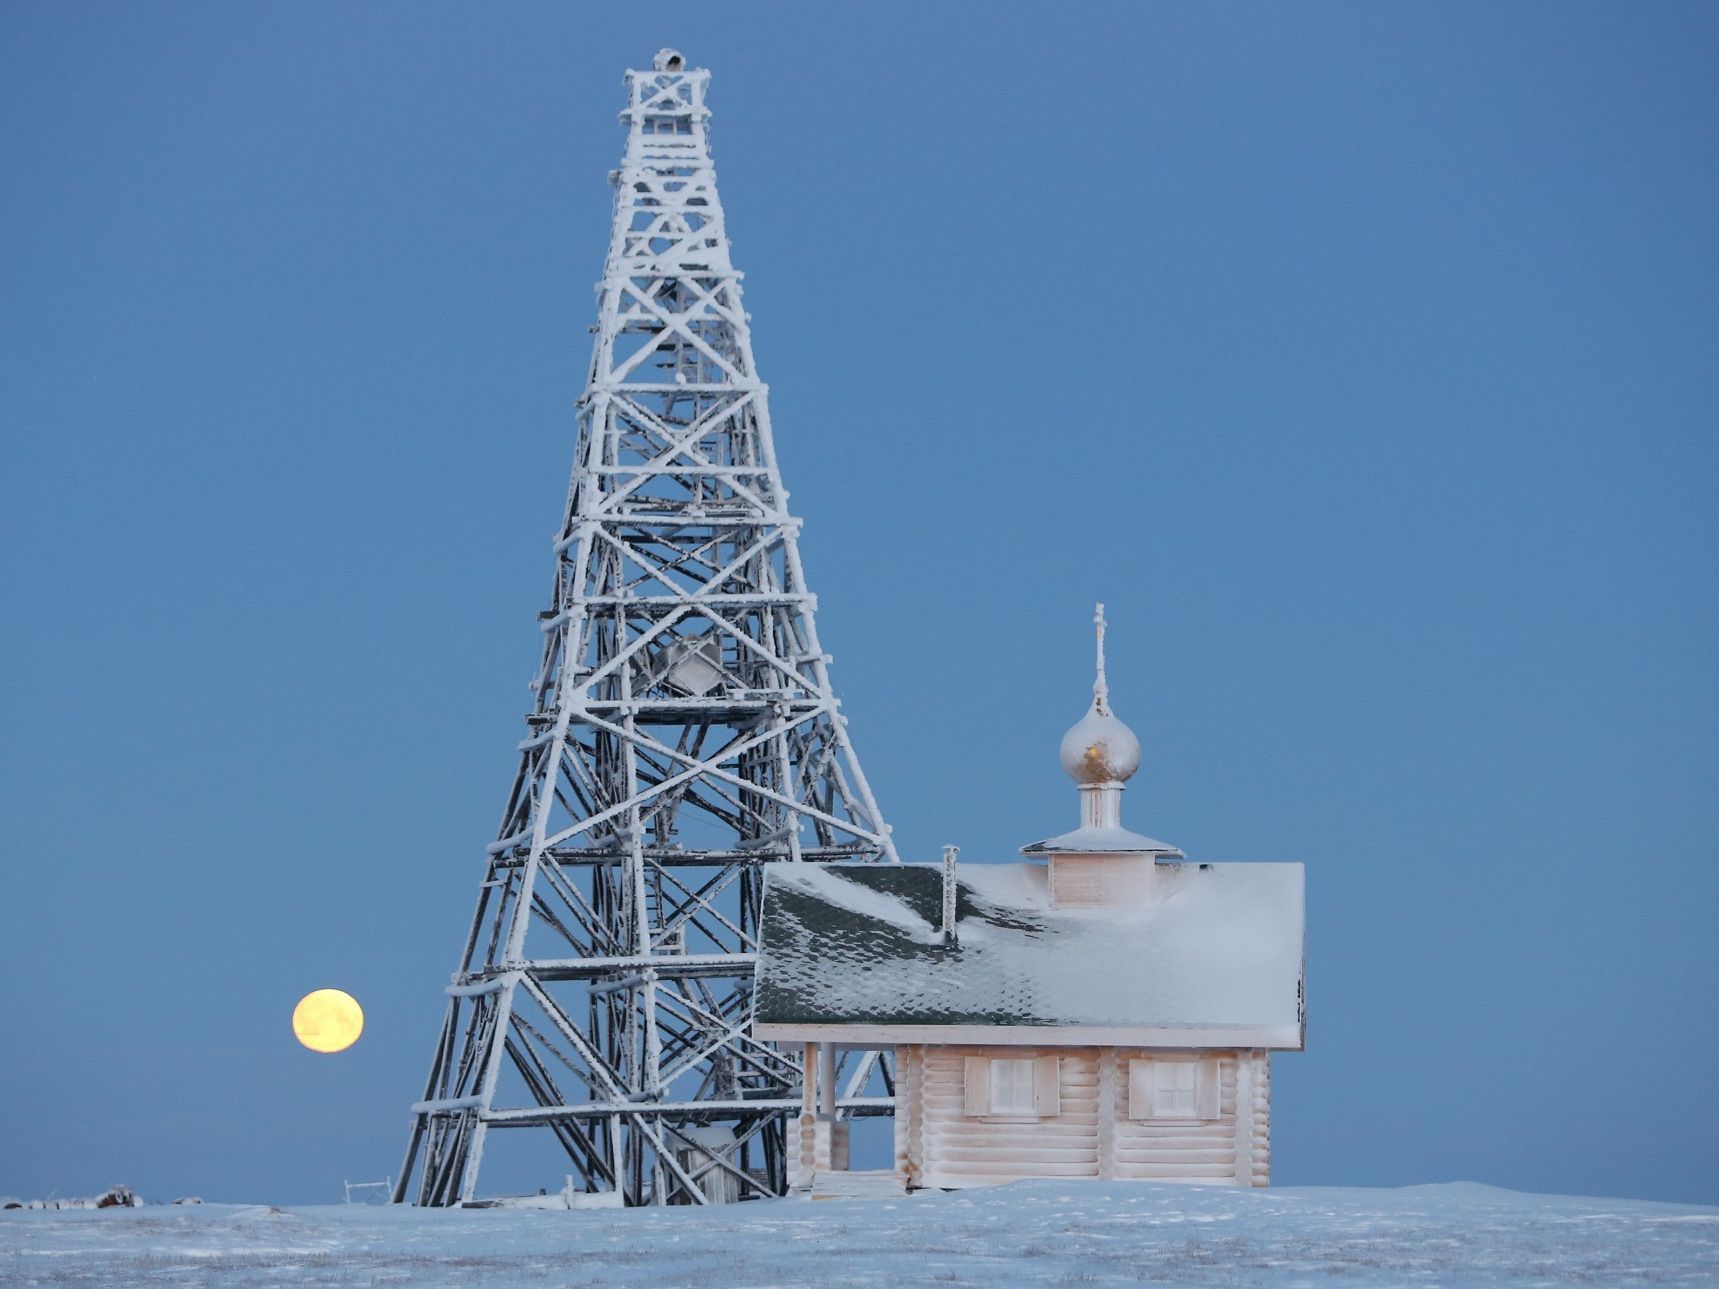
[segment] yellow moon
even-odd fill
[[[353,997],[339,989],[318,989],[304,996],[295,1007],[292,1018],[293,1031],[299,1042],[311,1050],[324,1053],[332,1053],[344,1050],[356,1042],[362,1032],[364,1020],[362,1009]]]

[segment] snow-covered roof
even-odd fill
[[[1123,1043],[1168,1046],[1302,1047],[1303,866],[1290,863],[1156,864],[1152,898],[1138,907],[1052,908],[1043,863],[965,864],[957,872],[957,941],[947,946],[939,929],[942,874],[937,864],[778,864],[767,865],[761,947],[757,970],[757,1032],[762,1038],[890,1041],[882,1032],[911,1026],[922,1041],[979,1041],[970,1029],[985,1026],[983,1041]]]

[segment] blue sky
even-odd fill
[[[315,1202],[395,1169],[520,737],[607,230],[622,70],[670,43],[712,70],[717,165],[810,576],[861,758],[908,858],[1002,859],[1074,818],[1055,746],[1088,697],[1091,601],[1109,604],[1113,701],[1146,746],[1128,822],[1203,859],[1301,859],[1309,872],[1309,1051],[1275,1063],[1275,1180],[1373,1186],[1465,1178],[1521,1188],[1719,1202],[1716,576],[1719,391],[1718,9],[1676,4],[262,6],[29,4],[0,7],[0,522],[4,522],[0,953],[0,1194],[88,1193],[123,1180],[149,1195]],[[338,1058],[300,1051],[287,1026],[293,1001],[323,984],[349,988],[369,1011],[365,1039]]]

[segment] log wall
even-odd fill
[[[1237,1053],[1210,1053],[1217,1061],[1219,1084],[1218,1119],[1199,1123],[1158,1123],[1128,1118],[1127,1100],[1129,1061],[1152,1056],[1150,1051],[1111,1048],[1103,1058],[1115,1064],[1119,1090],[1117,1113],[1114,1121],[1116,1178],[1159,1181],[1171,1180],[1234,1181],[1237,1175],[1236,1160],[1237,1124],[1236,1111]]]
[[[1220,1183],[1261,1186],[1269,1183],[1269,1056],[1263,1051],[1208,1051],[1199,1054],[1217,1061],[1219,1117],[1207,1122],[1153,1122],[1129,1118],[1129,1061],[1168,1053],[1139,1049],[914,1045],[897,1047],[896,1170],[911,1187],[963,1187],[1030,1178],[1103,1178]],[[1058,1057],[1059,1114],[1036,1120],[967,1115],[965,1082],[967,1057]]]

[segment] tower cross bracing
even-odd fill
[[[831,683],[773,443],[766,385],[759,379],[708,147],[707,73],[664,50],[652,70],[627,72],[626,153],[619,172],[589,382],[579,402],[576,456],[564,520],[554,545],[555,577],[519,766],[487,865],[394,1198],[432,1206],[476,1202],[486,1146],[500,1129],[547,1138],[579,1191],[617,1194],[630,1204],[747,1198],[784,1191],[788,1117],[801,1103],[800,1058],[752,1038],[752,993],[763,863],[896,859],[892,841],[852,747]],[[845,1114],[889,1113],[889,1072],[870,1058],[846,1072]]]

